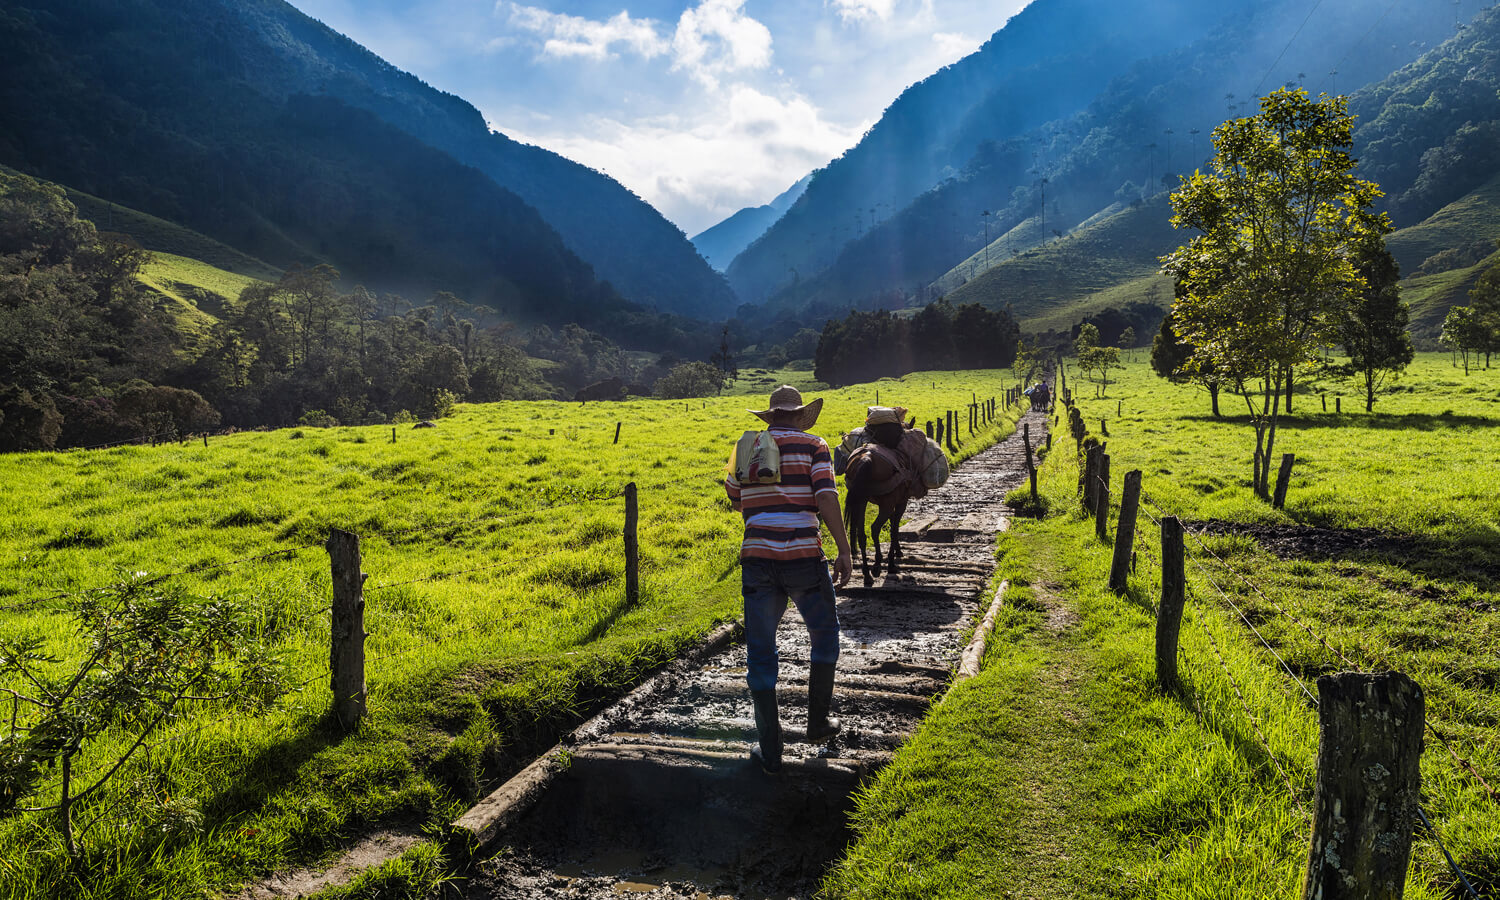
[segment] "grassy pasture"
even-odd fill
[[[228,597],[254,611],[262,635],[284,655],[293,691],[275,713],[251,720],[208,705],[193,709],[152,739],[153,751],[135,757],[79,820],[103,811],[77,871],[67,870],[59,841],[36,813],[0,821],[0,880],[11,897],[189,897],[328,853],[352,833],[389,823],[420,826],[442,822],[549,744],[557,732],[719,623],[738,615],[737,547],[741,528],[718,483],[733,439],[759,422],[744,410],[763,406],[769,385],[786,380],[812,387],[808,373],[751,371],[740,382],[748,393],[701,400],[574,404],[541,402],[464,406],[433,429],[364,427],[246,432],[193,443],[0,457],[7,499],[0,517],[0,634],[41,634],[64,662],[81,652],[62,599],[46,599],[134,577],[194,571],[168,580],[197,595]],[[321,542],[335,525],[362,535],[371,716],[352,737],[341,737],[327,720],[328,562]],[[817,431],[832,441],[862,420],[864,404],[901,402],[922,419],[1001,392],[998,372],[929,373],[817,394],[827,400]],[[622,485],[639,484],[643,603],[628,609],[623,602]],[[77,765],[85,774],[103,770],[124,748],[124,735],[110,734]],[[964,457],[1013,429],[1007,418],[962,447]]]
[[[1463,375],[1442,355],[1424,353],[1372,416],[1348,401],[1341,416],[1322,412],[1316,389],[1351,393],[1348,383],[1315,385],[1299,395],[1279,440],[1299,458],[1285,513],[1252,498],[1249,473],[1253,439],[1237,397],[1220,398],[1227,419],[1213,420],[1205,392],[1161,381],[1139,360],[1098,400],[1091,385],[1070,381],[1093,430],[1106,417],[1115,491],[1129,469],[1140,468],[1149,500],[1186,520],[1375,529],[1391,540],[1378,552],[1341,551],[1328,558],[1278,558],[1246,536],[1188,539],[1189,602],[1181,637],[1182,697],[1163,696],[1153,686],[1154,605],[1161,580],[1155,525],[1142,517],[1137,570],[1125,597],[1105,589],[1110,555],[1076,507],[1077,472],[1070,438],[1059,433],[1040,477],[1050,513],[1040,521],[1019,520],[1001,542],[1001,576],[1012,580],[1011,600],[981,674],[930,715],[927,727],[860,800],[858,842],[828,883],[834,897],[1282,897],[1294,895],[1305,865],[1317,747],[1316,716],[1298,685],[1246,625],[1247,619],[1315,694],[1315,676],[1348,666],[1275,607],[1284,608],[1364,668],[1404,670],[1425,690],[1428,719],[1490,785],[1500,787],[1496,638],[1500,633],[1500,478],[1492,442],[1500,416],[1500,371]],[[1423,761],[1424,806],[1460,866],[1484,896],[1500,888],[1500,807],[1441,741],[1429,735]],[[1406,897],[1464,896],[1433,838],[1419,833]],[[1247,576],[1258,592],[1218,566],[1209,550]]]

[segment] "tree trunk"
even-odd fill
[[[1373,368],[1368,368],[1365,370],[1366,390],[1366,409],[1367,413],[1373,413],[1373,404],[1375,397],[1375,377]]]
[[[1217,418],[1222,417],[1219,405],[1219,384],[1209,384],[1209,390],[1211,398],[1212,414]]]
[[[1289,367],[1286,373],[1285,406],[1285,412],[1292,413],[1294,380],[1294,373]]]

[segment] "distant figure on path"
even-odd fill
[[[849,582],[853,559],[840,511],[830,450],[824,439],[808,433],[822,409],[821,397],[804,406],[799,390],[784,384],[771,394],[768,410],[750,412],[764,420],[780,454],[779,480],[774,483],[740,483],[732,469],[724,484],[733,507],[743,513],[745,528],[741,551],[742,585],[748,665],[747,679],[752,697],[759,742],[750,753],[768,774],[781,769],[783,747],[776,692],[779,658],[776,645],[776,629],[789,601],[795,603],[805,622],[811,639],[807,741],[818,743],[839,733],[839,720],[829,717],[836,662],[839,654],[839,632],[833,578],[840,587]],[[825,563],[819,529],[820,518],[832,536],[838,551],[831,578]]]

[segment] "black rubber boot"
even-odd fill
[[[759,743],[751,748],[751,756],[765,772],[773,774],[780,771],[782,764],[783,744],[776,690],[751,691],[754,711],[754,717],[759,738]]]
[[[836,668],[834,664],[812,664],[810,668],[807,737],[809,743],[819,743],[837,735],[841,729],[840,720],[829,716]]]

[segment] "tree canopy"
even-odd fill
[[[1225,122],[1212,133],[1215,152],[1210,170],[1189,176],[1172,196],[1173,225],[1202,232],[1163,259],[1163,272],[1177,279],[1181,290],[1172,310],[1177,333],[1195,347],[1194,360],[1213,363],[1245,396],[1256,434],[1253,486],[1266,496],[1282,391],[1296,366],[1314,359],[1315,348],[1335,343],[1365,283],[1352,258],[1356,246],[1379,238],[1391,229],[1387,218],[1371,209],[1381,193],[1375,184],[1355,177],[1356,162],[1350,152],[1353,120],[1344,97],[1310,98],[1304,90],[1278,89],[1262,99],[1258,114]]]

